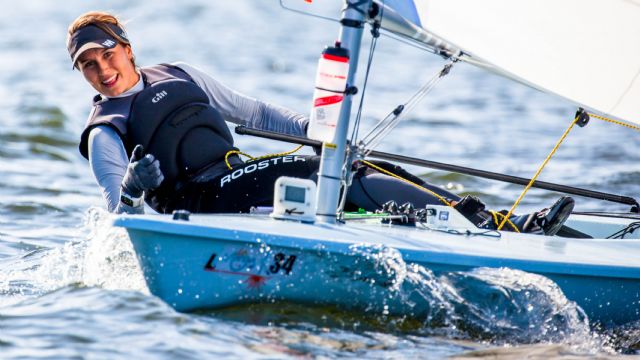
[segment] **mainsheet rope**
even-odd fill
[[[535,174],[520,195],[506,215],[505,218],[506,219],[512,215],[514,211],[538,177],[551,158],[555,153],[560,146],[571,130],[580,119],[580,114],[577,114],[575,118],[570,125],[565,131],[552,150],[546,158],[538,169]],[[497,230],[501,230],[505,223],[504,219],[499,225]]]
[[[535,174],[513,205],[498,227],[499,231],[505,225],[506,221],[512,214],[538,177],[551,158],[560,146],[574,126],[580,119],[580,112],[579,112],[568,128],[567,128],[550,153],[538,169]],[[634,126],[602,116],[591,113],[587,113],[588,116],[629,128],[640,131],[640,127]]]

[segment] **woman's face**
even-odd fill
[[[132,61],[133,55],[130,46],[125,46],[118,44],[110,49],[97,48],[85,51],[78,59],[78,66],[87,81],[100,93],[109,97],[118,96],[133,87],[139,81],[139,76]]]

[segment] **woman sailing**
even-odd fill
[[[104,12],[87,12],[73,21],[68,30],[67,47],[73,65],[99,94],[94,97],[93,108],[81,137],[80,152],[87,159],[110,212],[121,213],[144,213],[144,202],[159,213],[169,213],[179,208],[202,213],[227,212],[245,212],[254,206],[272,205],[274,182],[281,176],[316,179],[319,162],[319,156],[276,156],[257,163],[245,163],[236,155],[233,138],[225,122],[305,137],[308,121],[306,117],[293,111],[248,97],[229,88],[197,68],[181,62],[143,67],[136,66],[134,54],[123,24],[114,15]],[[390,200],[400,203],[411,202],[417,209],[429,204],[440,204],[438,197],[365,166],[355,169],[353,185],[348,189],[346,208],[374,211]],[[476,225],[485,228],[495,228],[495,218],[476,197],[463,198],[426,182],[396,166],[385,162],[376,162],[378,166],[428,189],[445,198]],[[562,197],[550,208],[533,214],[511,217],[511,223],[521,231],[555,235],[569,215],[574,203],[570,197]]]

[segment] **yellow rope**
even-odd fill
[[[605,121],[609,122],[626,127],[632,129],[639,131],[640,131],[640,127],[635,126],[631,125],[618,121],[608,118],[591,113],[588,113],[589,116],[592,117]]]
[[[402,181],[430,194],[437,198],[447,206],[453,207],[454,206],[443,197],[436,193],[422,186],[384,169],[370,162],[363,160],[360,161],[370,167],[378,171]],[[490,211],[493,217],[495,223],[497,226],[499,222],[497,216],[498,215],[504,218],[503,214],[492,211]],[[516,232],[520,232],[516,225],[512,223],[509,219],[505,219],[514,230]]]
[[[385,174],[395,178],[411,185],[419,189],[432,195],[437,198],[447,206],[452,206],[450,202],[448,202],[445,198],[434,192],[422,186],[411,181],[401,177],[374,164],[370,162],[365,160],[361,160],[361,162],[374,169]]]
[[[495,225],[499,225],[498,215],[504,219],[502,220],[506,220],[507,223],[512,227],[515,232],[520,233],[520,231],[516,225],[511,222],[511,220],[501,213],[489,210],[489,212],[493,215],[494,223]]]
[[[499,221],[496,214],[497,214],[496,212],[492,211],[489,212],[491,213],[493,217],[494,223],[496,226],[499,225]]]
[[[290,151],[272,154],[269,154],[257,157],[254,157],[246,153],[242,152],[238,150],[232,150],[227,152],[225,156],[225,162],[229,170],[232,170],[232,167],[228,160],[229,155],[237,154],[242,155],[247,157],[251,160],[249,161],[254,161],[266,158],[280,156],[284,156],[289,155],[296,152],[304,146],[305,145],[300,145],[294,149]]]
[[[524,196],[531,187],[538,177],[543,169],[557,150],[568,134],[575,125],[579,119],[579,115],[577,115],[571,124],[567,129],[562,136],[558,141],[555,146],[539,168],[538,169],[533,177],[520,195],[507,214],[498,227],[498,230],[501,230],[504,225],[517,207]]]
[[[514,225],[510,222],[509,218],[520,202],[537,178],[550,159],[555,153],[568,134],[579,119],[579,114],[562,136],[545,160],[529,183],[506,215],[498,214],[504,218],[498,227],[498,231],[502,229],[506,222],[509,222],[512,227],[517,230]],[[592,113],[587,113],[589,116],[635,130],[640,131],[640,127],[631,125],[615,120]],[[498,222],[496,216],[494,213],[494,221]]]
[[[291,154],[296,152],[301,149],[304,145],[299,145],[299,146],[292,150],[285,152],[276,153],[272,154],[269,154],[261,156],[251,159],[251,161],[253,161],[271,157],[282,156],[290,155]]]
[[[231,164],[229,163],[228,158],[231,155],[236,154],[243,155],[247,157],[252,160],[255,159],[255,158],[250,155],[245,153],[238,150],[231,150],[227,152],[225,156],[225,162],[229,170],[233,169],[232,168]]]

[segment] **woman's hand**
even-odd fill
[[[140,198],[145,191],[157,188],[162,182],[164,178],[160,168],[159,161],[151,154],[143,155],[144,149],[142,145],[137,145],[133,150],[128,167],[122,182],[122,190],[131,197]]]

